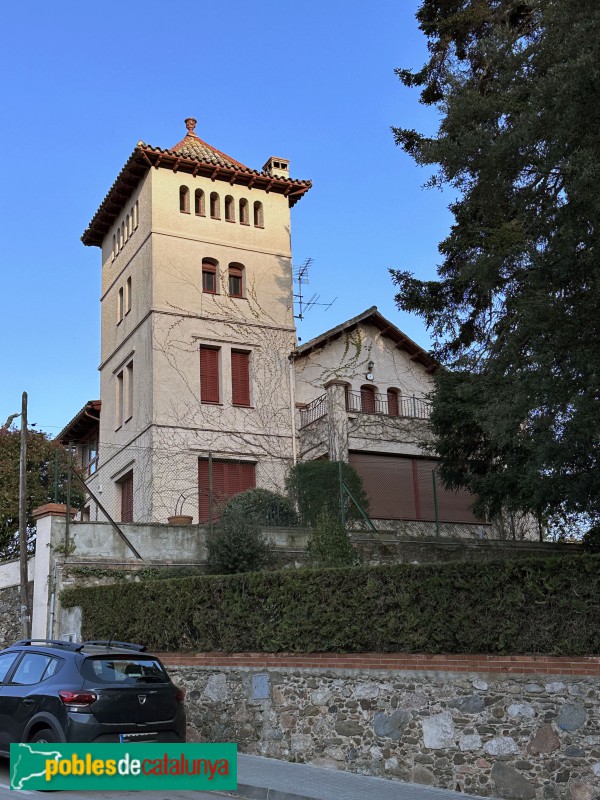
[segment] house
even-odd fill
[[[247,167],[198,138],[195,119],[187,118],[185,137],[168,150],[139,141],[81,238],[85,245],[99,247],[102,255],[100,401],[89,401],[59,435],[61,442],[76,444],[89,488],[114,518],[126,522],[166,522],[170,515],[186,513],[197,522],[207,521],[213,497],[222,499],[254,486],[282,490],[289,466],[298,459],[326,458],[349,461],[362,476],[372,497],[371,511],[379,518],[432,520],[431,473],[436,464],[424,457],[419,443],[427,436],[428,394],[436,365],[426,352],[373,309],[298,347],[293,312],[290,211],[311,187],[310,181],[290,178],[288,158],[270,157],[260,172]],[[457,520],[475,522],[463,498],[457,507]],[[97,505],[91,501],[84,514],[96,520]],[[387,499],[376,499],[383,485],[388,486]]]

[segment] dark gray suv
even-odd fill
[[[79,643],[51,640],[20,640],[0,653],[0,753],[9,754],[10,742],[93,742],[100,743],[144,741],[166,743],[185,743],[186,733],[183,691],[173,684],[161,662],[156,657],[145,653],[145,646],[122,642],[90,641]]]

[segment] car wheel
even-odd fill
[[[55,743],[59,741],[54,731],[48,728],[44,728],[36,732],[30,740],[31,743]]]

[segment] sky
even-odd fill
[[[439,123],[434,112],[418,104],[418,91],[405,89],[393,72],[396,67],[420,68],[427,56],[426,42],[415,21],[418,0],[385,0],[372,4],[326,0],[285,3],[268,0],[191,3],[173,6],[157,2],[88,4],[66,0],[51,4],[34,1],[26,9],[13,3],[4,8],[0,66],[4,80],[0,117],[0,139],[4,156],[0,194],[0,305],[1,425],[9,414],[20,411],[22,391],[29,393],[29,422],[54,437],[88,400],[99,398],[100,288],[100,250],[82,245],[81,235],[138,141],[168,149],[185,136],[184,118],[197,118],[196,133],[210,144],[252,168],[259,170],[270,155],[289,158],[291,177],[313,180],[313,187],[292,210],[293,264],[313,258],[305,298],[317,297],[322,306],[315,305],[298,324],[298,335],[304,342],[373,306],[426,349],[431,343],[421,319],[397,311],[389,268],[408,269],[423,279],[433,277],[440,258],[436,248],[450,227],[449,196],[422,187],[429,175],[395,145],[391,125],[433,132]]]

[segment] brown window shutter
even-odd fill
[[[375,392],[371,387],[367,386],[362,386],[360,392],[361,390],[361,408],[364,413],[375,413]]]
[[[387,394],[388,406],[388,414],[391,416],[398,416],[399,412],[398,395],[396,391],[388,390]]]
[[[255,463],[213,460],[212,466],[213,472],[213,514],[216,522],[223,504],[230,498],[241,492],[256,487]],[[209,518],[209,464],[208,459],[199,459],[198,470],[199,502],[199,522],[207,522]]]
[[[231,357],[232,381],[232,401],[233,405],[250,406],[250,388],[249,365],[249,354],[232,350]]]
[[[219,350],[205,347],[200,347],[200,372],[201,394],[201,402],[206,403],[219,403]]]
[[[133,522],[133,472],[130,472],[119,482],[121,491],[121,522]]]

